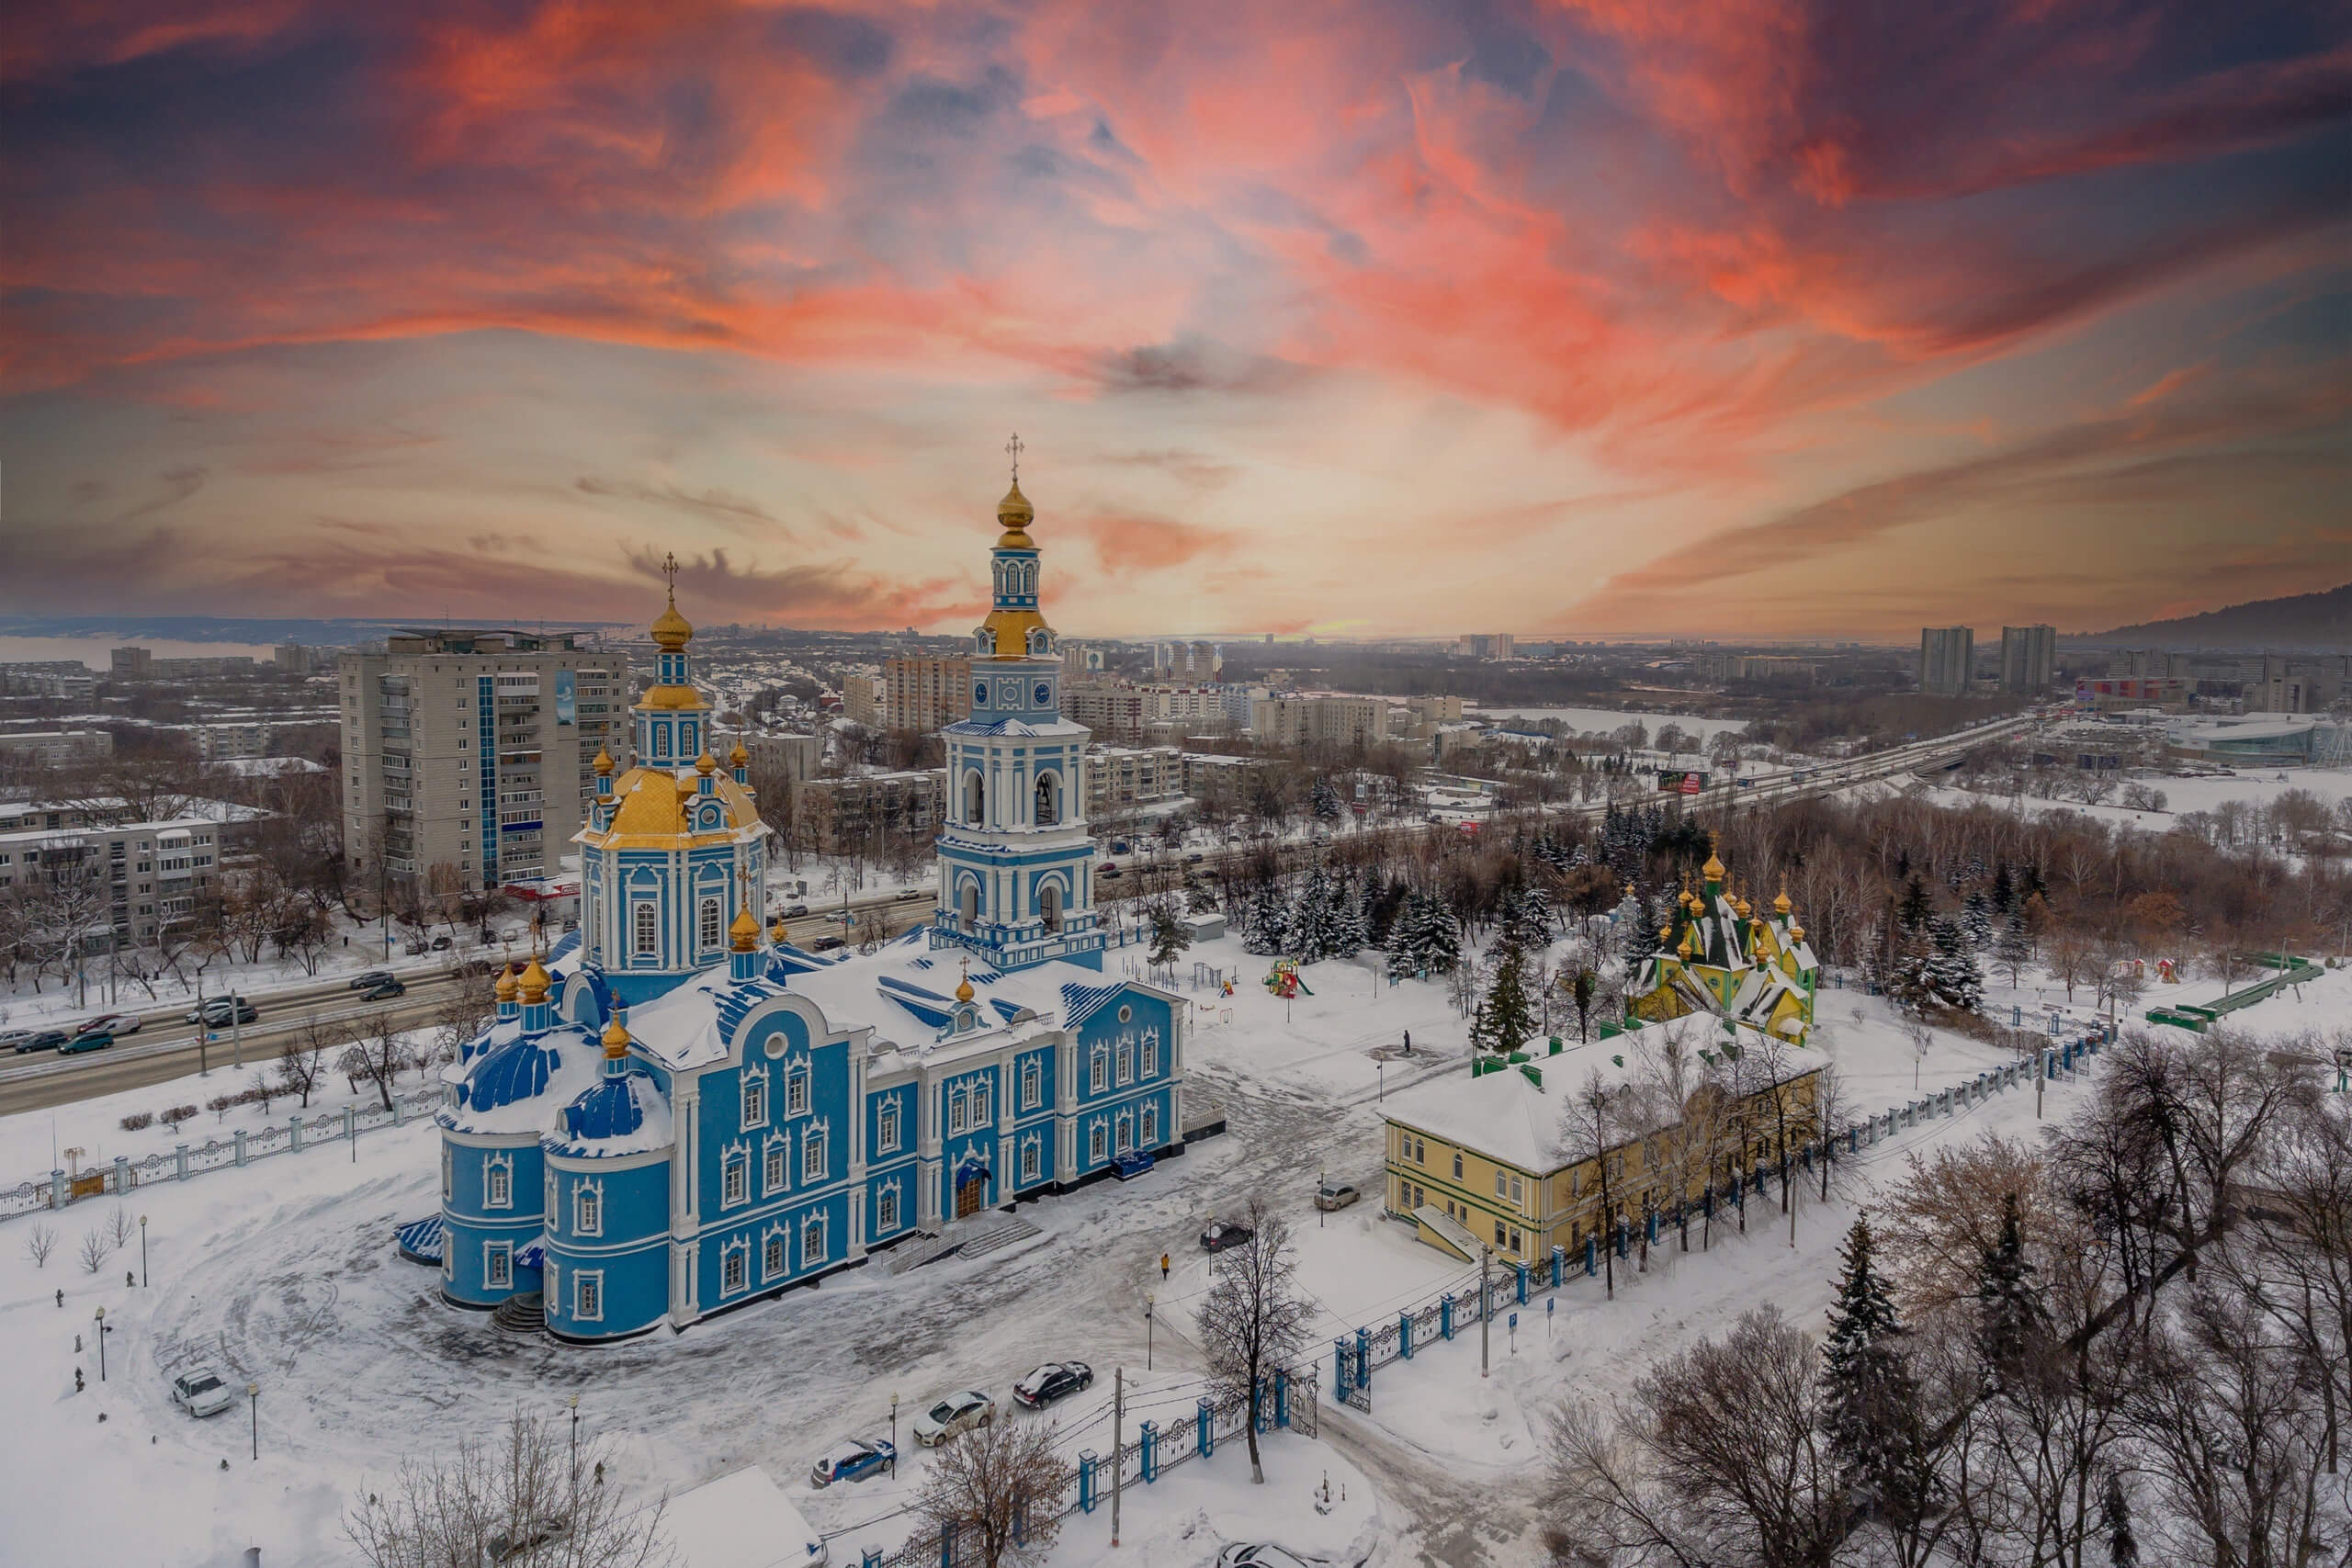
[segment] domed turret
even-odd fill
[[[740,910],[729,928],[734,952],[750,953],[755,949],[761,933],[760,924],[747,905]]]
[[[617,1010],[601,1035],[605,1057],[609,1061],[626,1058],[631,1037]]]
[[[502,969],[494,985],[494,997],[499,1003],[510,1003],[516,999],[518,983],[515,969],[510,960]]]
[[[517,981],[519,999],[526,1007],[545,1004],[552,981],[551,977],[542,966],[537,954],[534,953],[529,964]]]

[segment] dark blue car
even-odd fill
[[[895,1469],[895,1448],[888,1440],[849,1440],[838,1445],[819,1459],[812,1467],[811,1479],[813,1487],[822,1488],[836,1481],[857,1481],[888,1469]]]

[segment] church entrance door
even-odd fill
[[[956,1190],[955,1217],[959,1220],[978,1213],[987,1205],[988,1173],[984,1170],[973,1170],[965,1174],[957,1183]]]

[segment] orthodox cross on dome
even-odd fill
[[[1017,487],[1018,478],[1018,468],[1021,454],[1025,448],[1016,431],[1012,435],[1005,447],[1012,460],[1012,480]]]
[[[674,606],[674,589],[675,578],[680,569],[674,551],[667,552],[660,566],[667,583],[667,592],[670,603]]]

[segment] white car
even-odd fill
[[[948,1395],[914,1420],[912,1430],[917,1442],[925,1447],[935,1447],[956,1433],[990,1425],[996,1407],[992,1396],[981,1391],[967,1390]]]
[[[219,1414],[230,1408],[233,1404],[235,1391],[215,1372],[208,1369],[183,1374],[173,1381],[171,1391],[173,1401],[184,1407],[194,1416],[205,1417]]]

